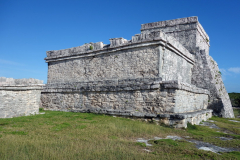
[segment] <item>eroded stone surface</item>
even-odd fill
[[[232,140],[233,138],[221,137],[217,137],[220,139],[224,141],[227,140]]]
[[[208,95],[199,93],[192,93],[187,91],[167,88],[160,90],[160,84],[152,90],[151,88],[151,84],[142,86],[130,84],[131,85],[109,86],[96,86],[96,85],[91,88],[91,86],[85,86],[87,90],[82,89],[85,92],[79,92],[71,93],[72,89],[68,94],[66,94],[67,90],[63,89],[57,90],[55,87],[52,91],[51,88],[46,88],[42,94],[41,101],[42,99],[42,106],[47,109],[55,110],[72,109],[70,110],[89,109],[111,109],[124,111],[125,110],[129,110],[150,113],[156,114],[165,113],[179,113],[190,112],[198,110],[206,109],[207,105]],[[84,88],[84,86],[79,86],[78,89]],[[97,90],[99,92],[94,92]]]
[[[218,126],[213,123],[207,122],[202,122],[198,125],[208,126],[210,128],[220,129]]]
[[[41,103],[40,98],[41,92],[43,85],[43,81],[34,79],[16,79],[10,78],[0,77],[0,118],[9,118],[26,115],[35,114],[39,113],[39,106]]]
[[[191,84],[193,84],[200,88],[208,89],[210,92],[210,102],[208,108],[214,110],[214,114],[220,116],[227,118],[234,118],[234,116],[231,103],[227,92],[222,81],[221,74],[217,64],[209,54],[210,41],[209,37],[198,20],[198,17],[186,17],[188,18],[183,18],[165,21],[154,22],[152,23],[142,24],[141,31],[144,32],[151,32],[155,31],[156,32],[160,30],[173,37],[181,43],[195,58],[195,63],[193,67]]]
[[[186,141],[190,142],[195,143],[197,148],[200,149],[213,152],[215,153],[222,152],[227,152],[238,151],[237,149],[231,148],[225,148],[216,146],[209,143],[204,142],[195,140],[189,140],[189,139]]]
[[[181,138],[183,137],[175,136],[170,136],[170,135],[165,138],[164,139],[180,140],[184,140],[188,142],[195,143],[197,148],[201,150],[210,151],[215,153],[226,152],[238,151],[238,149],[230,148],[225,148],[216,146],[209,143],[204,142],[191,139],[190,140],[188,136],[187,139]],[[154,137],[154,139],[145,139],[141,138],[137,139],[137,142],[141,142],[146,144],[146,146],[153,146],[147,142],[150,140],[159,140],[164,138],[156,137]],[[231,140],[230,138],[222,137],[219,138],[222,140]]]
[[[139,138],[138,140],[137,138],[137,142],[145,143],[147,147],[148,146],[153,146],[147,142],[149,141],[149,140],[141,138]]]
[[[240,123],[240,121],[232,120],[230,120],[228,121]]]

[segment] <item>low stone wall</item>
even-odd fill
[[[24,115],[37,114],[39,113],[39,106],[41,102],[40,101],[41,91],[43,88],[43,81],[35,79],[17,79],[1,77],[0,78],[0,118],[10,118]]]

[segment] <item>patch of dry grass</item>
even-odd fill
[[[45,111],[46,114],[33,116],[19,117],[8,119],[0,119],[0,160],[11,159],[9,160],[18,159],[58,159],[56,160],[67,159],[179,159],[180,156],[183,159],[203,159],[224,158],[226,155],[233,159],[237,156],[235,155],[226,154],[220,155],[195,149],[192,144],[185,142],[178,142],[182,144],[171,147],[161,144],[155,144],[151,147],[142,146],[137,144],[136,139],[139,138],[147,138],[160,137],[164,138],[168,135],[185,136],[192,136],[193,134],[184,129],[175,129],[157,125],[153,123],[148,123],[124,118],[86,113],[56,112],[57,111]],[[142,149],[147,149],[154,151],[149,153]],[[179,151],[176,153],[177,147]]]

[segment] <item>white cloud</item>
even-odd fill
[[[228,75],[228,72],[224,69],[219,68],[219,69],[223,76],[224,75]]]
[[[236,73],[240,73],[240,67],[232,67],[234,68],[229,68],[228,71]]]
[[[226,76],[229,75],[228,71],[227,70],[222,68],[222,70],[220,67],[219,69],[221,73],[222,80],[225,81],[226,80]]]
[[[3,60],[5,59],[0,59],[0,64],[11,65],[24,66],[23,64],[14,62],[13,61]]]

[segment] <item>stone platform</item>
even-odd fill
[[[207,110],[209,91],[201,89],[189,84],[177,81],[161,81],[161,78],[140,78],[138,79],[131,79],[96,81],[86,83],[82,82],[58,84],[50,84],[45,87],[42,93],[41,99],[43,107],[48,110],[63,111],[82,112],[95,113],[135,118],[144,118],[158,120],[160,122],[176,127],[186,127],[187,122],[194,124],[199,124],[200,121],[205,120],[211,116],[212,110]],[[209,116],[205,116],[207,112]]]

